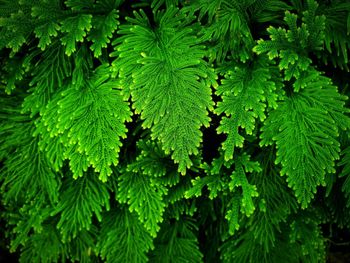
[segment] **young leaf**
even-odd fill
[[[92,28],[88,35],[87,39],[92,41],[93,43],[90,47],[90,48],[94,53],[94,57],[98,57],[102,55],[102,48],[106,48],[108,43],[110,43],[110,39],[113,35],[113,32],[116,30],[119,23],[118,18],[119,17],[117,11],[113,10],[110,13],[105,16],[94,16],[92,19]]]
[[[90,30],[92,26],[91,25],[92,15],[83,14],[79,14],[79,15],[72,17],[70,17],[66,19],[61,22],[61,32],[65,34],[63,36],[61,39],[62,44],[65,46],[65,53],[69,56],[76,51],[76,42],[83,42],[85,35],[86,37],[86,33]]]

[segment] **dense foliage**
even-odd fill
[[[0,153],[1,221],[7,223],[3,230],[9,250],[20,254],[20,262],[61,262],[70,261],[93,262],[268,262],[324,262],[333,231],[325,231],[324,226],[348,228],[350,221],[350,141],[348,136],[350,125],[348,98],[350,30],[350,1],[336,0],[321,1],[309,0],[141,0],[137,1],[105,0],[0,0]]]

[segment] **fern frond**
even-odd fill
[[[324,3],[320,2],[321,6],[319,12],[323,14],[326,18],[325,37],[325,44],[326,50],[330,53],[327,55],[322,55],[321,57],[325,62],[330,61],[335,65],[348,70],[348,51],[350,47],[350,38],[349,34],[350,30],[349,21],[350,4],[346,2],[337,0],[335,1],[330,1],[330,3]]]
[[[213,199],[217,197],[221,191],[227,190],[228,182],[226,177],[221,175],[231,172],[226,170],[233,166],[234,161],[232,159],[225,161],[223,152],[219,157],[214,159],[210,165],[206,163],[203,164],[203,168],[205,172],[206,176],[202,177],[198,176],[191,180],[192,186],[189,190],[187,190],[185,194],[185,198],[189,198],[198,197],[202,195],[202,189],[206,186],[210,192],[208,198]]]
[[[65,243],[67,247],[69,258],[72,262],[77,261],[84,263],[93,263],[98,261],[99,259],[95,250],[96,246],[96,242],[98,235],[99,229],[93,224],[89,230],[85,229],[79,232],[76,238],[75,238],[68,243]]]
[[[251,48],[253,47],[254,43],[249,26],[249,17],[246,15],[251,1],[239,1],[235,0],[231,1],[213,0],[215,1],[205,0],[197,0],[183,8],[184,11],[193,14],[198,11],[198,19],[201,20],[207,16],[208,20],[200,32],[201,39],[208,42],[212,47],[211,57],[219,62],[223,61],[226,55],[232,56],[233,58],[245,62],[251,55]],[[232,52],[234,50],[237,52]]]
[[[241,263],[250,262],[254,262],[259,258],[259,262],[266,263],[280,263],[282,258],[284,263],[294,263],[299,262],[300,258],[300,251],[295,246],[291,246],[289,242],[289,238],[283,235],[279,234],[278,237],[278,247],[274,247],[272,250],[267,253],[264,249],[259,243],[255,241],[254,237],[253,232],[248,230],[237,235],[232,237],[224,242],[220,248],[221,254],[221,258],[222,262],[227,263],[234,262]],[[284,229],[285,232],[289,229]],[[288,253],[284,252],[288,250]]]
[[[116,82],[110,78],[110,73],[108,65],[100,65],[88,79],[81,79],[84,75],[77,79],[53,99],[42,113],[42,120],[50,133],[50,136],[62,136],[69,139],[62,141],[67,149],[66,157],[72,161],[70,163],[75,173],[72,175],[76,178],[82,175],[81,164],[86,162],[90,166],[94,167],[95,171],[99,173],[99,177],[102,181],[106,181],[108,176],[112,173],[110,166],[118,163],[119,150],[121,146],[120,138],[124,138],[127,132],[124,122],[130,120],[130,111],[127,102],[124,101],[116,87]],[[76,154],[81,154],[86,161],[80,162],[76,162]],[[73,152],[68,149],[75,145],[78,152]],[[84,86],[80,87],[79,83]],[[75,109],[72,113],[71,109]]]
[[[225,153],[225,160],[227,161],[233,157],[235,147],[243,147],[244,137],[239,133],[240,128],[245,129],[247,134],[251,135],[255,127],[256,118],[263,122],[266,117],[265,113],[266,107],[277,108],[276,102],[279,98],[275,83],[271,80],[272,75],[269,69],[269,62],[262,58],[256,62],[253,66],[244,65],[235,67],[234,71],[229,71],[217,89],[216,94],[222,97],[222,101],[218,102],[215,113],[219,115],[224,113],[227,117],[223,117],[217,130],[220,133],[226,133],[227,137],[222,146]]]
[[[158,224],[163,221],[163,215],[165,207],[165,203],[163,201],[163,197],[166,193],[167,189],[161,185],[154,184],[150,176],[140,173],[136,173],[132,170],[128,170],[119,174],[117,200],[122,203],[128,203],[130,212],[135,211],[138,215],[140,221],[153,237],[155,237],[157,232],[160,228]]]
[[[16,88],[16,87],[25,76],[24,62],[23,58],[17,57],[19,56],[14,56],[4,63],[3,68],[4,72],[1,72],[1,76],[0,83],[4,83],[5,89],[6,94],[10,95]]]
[[[179,163],[179,170],[182,174],[186,174],[186,169],[191,167],[192,163],[189,155],[198,154],[198,148],[201,141],[201,134],[200,127],[209,125],[208,109],[212,108],[210,84],[215,81],[215,75],[208,67],[202,58],[206,55],[203,47],[199,45],[191,29],[184,25],[183,17],[175,8],[170,8],[156,15],[157,29],[152,29],[145,13],[134,13],[135,19],[127,18],[133,24],[122,26],[119,32],[123,37],[115,43],[117,52],[113,55],[118,56],[113,65],[121,78],[126,78],[132,74],[133,82],[130,88],[135,112],[141,114],[141,118],[144,119],[143,127],[152,129],[152,138],[159,139],[166,154],[172,152],[172,157],[176,163]]]
[[[159,262],[180,263],[190,262],[197,263],[202,262],[203,255],[199,249],[198,239],[197,238],[196,233],[198,229],[197,225],[190,219],[182,219],[171,223],[167,221],[162,226],[158,236],[155,240],[155,248],[150,254],[150,261],[155,263]]]
[[[202,187],[206,186],[210,192],[209,197],[211,199],[216,198],[218,195],[223,193],[228,196],[228,202],[225,206],[225,217],[228,221],[229,225],[229,233],[232,234],[239,229],[239,217],[243,215],[250,217],[255,210],[255,206],[253,199],[259,195],[256,186],[250,184],[247,178],[247,173],[257,172],[261,171],[261,169],[258,162],[251,161],[250,156],[245,153],[241,155],[235,155],[233,159],[227,162],[224,161],[223,153],[219,158],[213,160],[212,165],[206,167],[207,174],[203,178],[198,177],[192,180],[192,187],[185,192],[185,198],[195,197],[201,196]],[[230,167],[234,165],[234,170]]]
[[[39,150],[38,145],[39,137],[33,137],[34,127],[33,123],[27,120],[27,122],[19,125],[13,124],[5,127],[12,128],[16,127],[24,130],[13,130],[8,133],[9,139],[16,138],[16,140],[12,146],[16,147],[16,154],[10,154],[4,162],[4,167],[2,168],[1,175],[3,182],[1,189],[4,193],[2,199],[6,202],[13,199],[25,198],[29,200],[33,199],[35,196],[42,195],[48,198],[53,203],[58,200],[58,189],[60,184],[60,180],[51,168],[49,163],[44,153]]]
[[[283,222],[281,232],[282,233],[276,232],[276,246],[272,247],[268,252],[255,238],[254,235],[255,233],[252,229],[248,228],[243,232],[226,240],[220,248],[222,252],[221,256],[222,262],[236,262],[240,263],[249,262],[254,262],[259,258],[259,262],[268,263],[280,263],[282,258],[284,262],[290,263],[301,262],[310,262],[314,263],[319,262],[325,262],[325,241],[321,234],[320,221],[315,216],[316,211],[309,211],[306,213],[301,213],[292,219],[287,220],[287,222]]]
[[[39,0],[31,9],[31,15],[34,20],[35,18],[35,27],[34,32],[35,36],[39,39],[38,47],[43,50],[50,46],[54,38],[58,36],[61,29],[60,21],[67,17],[68,13],[63,10],[61,6],[60,0],[50,0],[52,1],[44,0]]]
[[[128,262],[142,263],[147,261],[148,258],[146,254],[149,250],[154,248],[152,237],[139,221],[134,213],[130,213],[127,208],[122,208],[120,209],[113,210],[103,215],[101,233],[97,244],[97,248],[102,258],[107,260],[105,262],[115,262],[119,263]]]
[[[340,174],[340,177],[346,177],[344,183],[342,187],[342,191],[344,192],[345,196],[347,199],[347,207],[350,207],[350,146],[349,146],[343,150],[341,154],[342,156],[341,160],[338,164],[339,166],[343,166],[342,170]]]
[[[94,53],[94,57],[98,57],[102,55],[102,49],[107,47],[107,44],[110,43],[110,39],[113,35],[114,32],[117,28],[119,24],[118,18],[119,18],[117,11],[113,10],[105,16],[94,16],[92,19],[92,28],[88,35],[87,39],[92,41],[94,43],[89,47]]]
[[[33,52],[32,56],[27,57],[24,63],[34,68],[31,73],[32,78],[29,84],[32,87],[28,90],[31,94],[25,97],[23,104],[23,112],[30,112],[32,117],[43,110],[53,96],[56,91],[63,87],[67,80],[72,74],[72,60],[64,54],[64,48],[55,40],[43,53],[39,55],[38,52]],[[37,59],[40,59],[36,62],[33,62]]]
[[[266,254],[279,245],[278,238],[281,233],[283,224],[290,214],[295,213],[298,207],[297,201],[284,179],[279,174],[279,170],[274,164],[274,150],[270,150],[262,153],[257,157],[261,161],[262,171],[253,173],[252,172],[251,183],[257,187],[259,194],[259,209],[256,209],[246,224],[246,228],[254,235],[254,241],[261,245]]]
[[[292,9],[292,7],[288,2],[281,0],[255,0],[249,7],[250,14],[251,16],[251,20],[256,21],[260,23],[270,22],[271,23],[281,22],[284,12]]]
[[[9,211],[3,213],[3,217],[7,220],[9,228],[11,229],[12,239],[10,245],[10,251],[15,252],[18,247],[27,246],[28,242],[31,238],[32,234],[35,233],[39,234],[43,232],[45,223],[45,221],[49,219],[50,215],[51,207],[45,196],[39,195],[30,200],[26,200],[26,198],[21,198],[21,200],[11,200],[8,205]],[[20,208],[18,210],[14,210],[10,208],[16,205]]]
[[[89,30],[91,29],[92,25],[91,26],[92,15],[81,14],[73,17],[70,17],[64,20],[61,24],[61,31],[64,35],[61,39],[62,44],[64,45],[66,49],[65,53],[69,56],[74,52],[76,51],[76,42],[83,42],[84,38]]]
[[[317,16],[315,12],[316,12],[318,5],[314,0],[308,0],[308,10],[303,12],[302,24],[299,27],[297,21],[298,15],[286,11],[284,19],[289,29],[287,30],[281,27],[277,28],[270,26],[267,30],[271,40],[258,40],[257,44],[253,49],[257,54],[266,53],[271,60],[279,57],[279,67],[281,71],[284,71],[285,75],[284,79],[288,81],[293,77],[297,79],[299,78],[301,73],[307,71],[312,62],[308,55],[309,52],[322,50],[325,36],[325,16]]]
[[[69,241],[73,238],[76,238],[77,234],[84,229],[89,230],[92,224],[92,218],[94,214],[100,222],[102,218],[101,214],[104,209],[109,210],[109,193],[107,185],[98,180],[94,172],[88,171],[84,177],[78,179],[74,179],[68,176],[66,180],[63,183],[59,201],[51,213],[52,216],[59,214],[61,218],[57,224],[57,227],[60,231],[63,241]]]
[[[303,208],[307,207],[316,192],[316,187],[325,184],[325,173],[335,173],[334,165],[334,161],[339,159],[340,143],[336,140],[339,134],[338,129],[340,128],[344,129],[349,127],[349,117],[343,114],[350,111],[344,107],[345,96],[339,94],[336,87],[332,85],[329,79],[315,73],[314,77],[304,89],[280,103],[278,108],[270,113],[262,129],[261,140],[261,145],[268,145],[275,141],[277,150],[276,164],[281,163],[282,165],[281,175],[287,175],[287,180],[289,185],[295,192],[297,198]]]
[[[22,249],[20,258],[18,262],[25,263],[29,263],[34,261],[43,263],[58,262],[62,262],[68,255],[67,247],[61,242],[59,233],[58,232],[53,224],[45,224],[42,231],[39,233],[35,233],[31,235],[27,245]]]
[[[308,212],[311,214],[305,213],[306,214],[300,213],[298,216],[290,225],[291,229],[290,234],[290,243],[295,246],[296,246],[299,251],[299,257],[302,262],[309,262],[313,263],[322,262],[326,262],[326,249],[325,242],[320,224],[321,224],[320,220],[317,217],[317,210],[312,210]]]
[[[34,21],[32,19],[30,12],[31,6],[25,1],[13,1],[5,0],[0,3],[0,49],[6,47],[11,49],[13,53],[17,53],[20,49],[26,42],[33,30]],[[36,1],[32,1],[35,3]]]
[[[228,185],[229,189],[233,194],[232,198],[227,208],[226,214],[225,218],[228,220],[229,226],[229,233],[232,235],[235,231],[239,229],[239,210],[244,216],[250,217],[255,209],[255,205],[252,199],[258,197],[259,194],[255,185],[252,185],[248,182],[246,173],[259,172],[261,171],[261,169],[258,162],[252,162],[249,155],[244,154],[238,157],[235,161],[235,169],[232,173],[230,177],[230,181]],[[241,190],[241,194],[235,190],[236,187],[240,187],[242,191]]]
[[[175,7],[179,5],[179,3],[183,2],[183,0],[152,0],[151,5],[151,9],[152,7],[153,12],[157,12],[164,4],[168,9],[168,7],[175,6]]]

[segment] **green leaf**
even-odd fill
[[[92,172],[88,172],[83,178],[75,179],[69,177],[63,182],[60,200],[50,215],[60,214],[60,219],[56,227],[61,231],[63,241],[69,241],[77,236],[78,233],[84,229],[89,230],[92,225],[93,215],[95,215],[99,221],[103,220],[101,214],[104,209],[109,210],[109,199],[110,197],[107,185],[98,180],[97,176]]]
[[[39,233],[35,233],[31,235],[26,246],[22,250],[20,257],[19,262],[23,263],[36,262],[48,263],[53,262],[60,262],[60,259],[66,258],[68,253],[67,248],[61,241],[59,234],[55,228],[54,224],[45,224],[42,231]]]
[[[330,79],[316,74],[314,79],[302,90],[280,103],[278,108],[270,113],[262,129],[261,140],[261,145],[268,145],[276,142],[277,151],[276,164],[282,163],[281,175],[287,175],[288,185],[293,189],[298,200],[301,204],[303,208],[307,207],[316,192],[316,187],[325,184],[325,173],[335,173],[334,161],[339,159],[340,145],[336,138],[339,136],[338,128],[346,129],[350,127],[349,117],[343,114],[350,111],[344,107],[346,97],[339,94],[336,87],[332,85]]]
[[[231,180],[229,186],[230,191],[234,191],[235,187],[241,187],[242,191],[241,208],[241,212],[248,217],[254,212],[255,208],[254,201],[253,203],[253,198],[258,196],[257,188],[255,185],[251,185],[248,181],[246,175],[247,172],[257,172],[262,171],[257,162],[252,162],[248,159],[251,157],[247,155],[243,155],[238,161],[235,166],[235,171],[231,175]]]
[[[76,42],[83,42],[87,32],[91,29],[91,25],[92,15],[82,14],[76,16],[67,18],[61,22],[61,32],[65,34],[63,36],[61,39],[62,44],[66,47],[65,53],[69,56],[76,51]]]
[[[15,146],[15,150],[16,154],[10,154],[4,162],[4,166],[1,174],[1,178],[3,181],[1,188],[4,193],[3,198],[4,202],[8,202],[11,200],[20,200],[24,198],[29,201],[30,200],[37,196],[42,196],[54,203],[58,201],[58,189],[60,185],[60,181],[59,179],[52,169],[44,153],[39,150],[38,145],[39,138],[37,136],[33,137],[34,125],[28,119],[21,123],[9,123],[10,125],[3,127],[9,129],[5,138],[6,144],[10,142],[12,147]]]
[[[89,47],[94,53],[94,57],[98,57],[102,55],[102,49],[107,47],[107,44],[110,43],[110,39],[113,35],[113,33],[117,28],[119,24],[118,18],[119,18],[117,11],[113,10],[105,16],[94,16],[92,19],[92,28],[88,35],[87,39],[94,43]]]
[[[244,1],[200,0],[196,0],[188,3],[183,10],[191,15],[198,13],[198,18],[205,25],[199,29],[201,29],[200,34],[201,40],[206,41],[210,45],[209,54],[211,60],[216,60],[219,62],[223,62],[226,56],[230,56],[235,60],[247,61],[252,55],[251,49],[254,44],[253,38],[249,26],[248,17],[244,14],[249,13],[248,8],[254,3],[251,1]]]
[[[177,9],[169,8],[165,13],[161,12],[156,16],[157,30],[152,29],[146,16],[143,12],[135,13],[136,19],[127,18],[134,24],[121,26],[119,32],[123,36],[115,42],[117,51],[114,55],[119,57],[114,61],[113,66],[121,78],[127,78],[131,75],[133,79],[130,89],[135,112],[141,114],[144,128],[151,128],[153,138],[160,141],[166,154],[171,152],[175,163],[179,163],[179,170],[182,174],[186,174],[186,169],[193,165],[189,156],[198,154],[198,148],[202,139],[201,127],[209,125],[208,109],[212,108],[211,92],[210,87],[211,83],[215,82],[215,76],[203,59],[205,52],[202,46],[198,45],[191,28],[183,25],[182,16]],[[131,62],[136,60],[141,66]]]
[[[343,166],[342,170],[340,174],[340,177],[345,177],[345,180],[342,187],[342,191],[343,191],[347,199],[347,206],[349,209],[350,205],[350,145],[343,150],[341,154],[342,156],[341,160],[338,164],[338,166]]]
[[[203,255],[199,248],[199,243],[197,238],[196,233],[198,229],[197,225],[192,220],[188,219],[181,219],[172,223],[168,222],[168,221],[163,224],[160,232],[158,236],[155,240],[155,249],[151,252],[150,261],[155,263],[166,262],[173,263],[177,262],[182,263],[192,262],[194,263],[198,262],[203,262]]]
[[[263,122],[266,118],[265,111],[267,106],[274,108],[278,107],[276,102],[279,97],[277,92],[275,83],[271,80],[272,74],[269,69],[268,61],[262,58],[256,62],[253,66],[244,65],[235,67],[234,71],[229,71],[217,89],[216,94],[222,97],[222,101],[218,102],[215,112],[218,115],[223,114],[227,115],[221,119],[220,125],[217,129],[218,133],[226,133],[227,137],[222,146],[225,156],[225,161],[232,159],[235,147],[243,147],[244,138],[239,132],[241,128],[245,130],[248,135],[252,134],[255,127],[256,118]]]
[[[66,157],[71,160],[70,164],[74,172],[73,176],[76,178],[82,175],[85,165],[81,166],[82,161],[92,167],[99,173],[99,177],[102,181],[106,181],[108,176],[112,173],[111,164],[118,165],[119,150],[122,144],[119,138],[125,138],[127,130],[124,123],[130,120],[130,112],[127,101],[125,102],[116,87],[115,81],[110,78],[110,73],[108,65],[101,65],[86,79],[82,80],[83,86],[81,87],[71,84],[60,94],[54,99],[55,103],[50,103],[50,106],[43,113],[43,120],[45,125],[52,136],[64,136],[66,132],[69,140],[63,142],[67,148]],[[69,150],[75,144],[77,152]],[[79,78],[84,78],[84,76],[79,76]]]
[[[267,53],[270,60],[272,60],[279,57],[279,68],[285,72],[284,80],[288,81],[292,79],[292,77],[298,79],[302,73],[308,70],[312,62],[307,53],[322,50],[325,36],[325,16],[317,16],[316,11],[318,4],[313,0],[308,0],[308,10],[303,13],[302,25],[298,26],[297,15],[286,11],[284,19],[289,29],[287,30],[281,27],[277,28],[271,26],[267,28],[271,40],[258,40],[257,44],[252,50],[258,54]]]
[[[0,78],[1,82],[5,84],[5,90],[6,94],[10,95],[16,88],[21,82],[24,79],[25,75],[24,63],[23,58],[15,56],[4,63],[3,68],[5,72],[1,74]]]
[[[140,221],[154,238],[160,228],[158,224],[163,221],[163,215],[165,208],[165,204],[163,201],[163,195],[165,195],[167,191],[162,185],[155,184],[150,176],[140,173],[136,173],[129,170],[123,172],[119,175],[118,186],[117,200],[122,203],[128,203],[130,212],[136,212]]]
[[[34,30],[35,35],[40,39],[38,46],[41,50],[45,50],[46,46],[49,46],[51,43],[51,37],[56,37],[58,34],[59,29],[60,31],[60,27],[58,23],[52,21],[48,23],[38,27]]]
[[[23,2],[15,4],[10,3],[14,1],[2,1],[0,8],[0,49],[6,47],[12,49],[12,53],[17,53],[20,49],[26,42],[33,30],[34,25],[30,12],[29,7]]]
[[[238,194],[234,194],[234,195],[231,199],[228,206],[229,208],[226,213],[225,218],[226,219],[228,220],[229,226],[229,232],[232,236],[236,231],[238,231],[240,227],[239,220],[240,200],[240,198]]]
[[[30,112],[32,117],[41,111],[43,111],[49,102],[53,97],[56,91],[63,87],[67,78],[71,76],[72,72],[72,60],[64,54],[64,48],[58,41],[54,41],[43,53],[33,52],[32,55],[27,57],[24,62],[28,67],[32,68],[31,75],[33,75],[29,84],[31,87],[29,90],[30,94],[25,97],[23,104],[23,112]]]

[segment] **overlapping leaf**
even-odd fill
[[[88,172],[84,177],[76,179],[71,178],[67,178],[63,184],[60,200],[50,215],[60,214],[60,219],[56,227],[61,231],[63,241],[68,241],[76,237],[79,232],[83,230],[89,230],[92,225],[93,215],[95,215],[99,221],[103,220],[101,214],[104,209],[109,210],[109,194],[107,185],[98,180],[96,176],[93,172]]]
[[[154,237],[160,228],[159,223],[163,221],[163,215],[165,208],[165,204],[163,200],[163,197],[166,192],[166,188],[161,185],[157,185],[153,182],[151,177],[139,171],[138,172],[132,171],[126,171],[119,175],[118,189],[117,200],[122,203],[128,203],[130,212],[135,211],[138,215],[139,220],[145,227],[150,234]]]
[[[279,97],[279,91],[276,91],[277,88],[275,82],[271,80],[273,74],[270,71],[270,67],[267,61],[262,58],[251,67],[246,65],[238,66],[232,71],[229,71],[221,82],[223,83],[217,89],[216,94],[222,97],[222,101],[218,102],[217,107],[215,111],[217,115],[224,114],[227,116],[223,117],[217,130],[220,133],[226,133],[227,137],[223,145],[223,149],[225,152],[225,160],[227,161],[233,157],[235,147],[243,147],[244,138],[240,133],[240,129],[245,129],[247,134],[251,134],[255,128],[256,118],[263,122],[266,118],[265,111],[267,107],[276,108],[277,104],[276,102]]]
[[[308,69],[312,62],[308,55],[309,52],[314,51],[321,50],[325,36],[324,32],[325,28],[325,16],[317,16],[316,12],[318,5],[314,0],[308,0],[308,10],[303,12],[302,24],[298,27],[297,15],[286,11],[284,19],[289,28],[288,30],[281,27],[277,28],[271,26],[267,29],[271,40],[258,40],[258,45],[254,47],[254,50],[257,54],[266,53],[272,61],[272,59],[279,58],[279,68],[285,72],[285,80],[289,80],[294,76],[297,80],[302,73]]]
[[[163,224],[159,236],[155,241],[155,248],[152,252],[150,258],[151,262],[166,262],[173,263],[177,262],[181,263],[192,262],[202,262],[203,255],[199,249],[198,239],[196,235],[198,228],[195,223],[188,219],[181,219],[181,221],[175,221],[175,223],[168,223]]]

